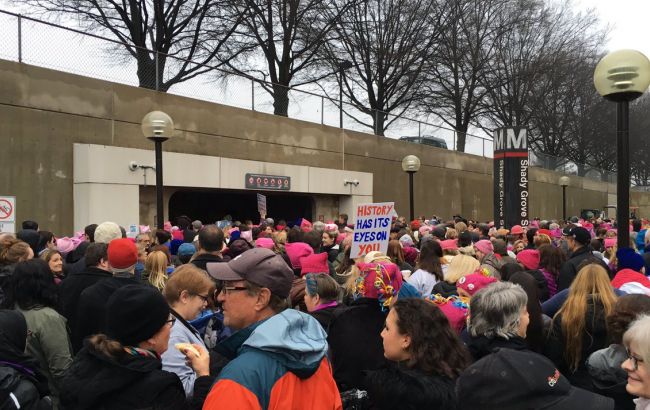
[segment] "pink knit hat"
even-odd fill
[[[465,327],[468,314],[468,310],[466,304],[461,302],[458,297],[438,300],[424,299],[433,303],[444,313],[453,329],[460,335],[462,331]]]
[[[274,245],[273,239],[264,237],[259,237],[255,242],[255,246],[258,247],[269,249],[273,249]]]
[[[617,238],[615,237],[611,237],[609,238],[605,238],[604,243],[604,247],[607,248],[613,247],[616,246],[617,242]]]
[[[301,277],[309,273],[329,273],[329,266],[327,262],[327,258],[328,254],[324,252],[317,254],[313,254],[300,258],[301,270]]]
[[[304,232],[309,232],[311,231],[313,227],[311,222],[303,218],[300,224],[300,229]]]
[[[353,295],[355,299],[361,297],[377,299],[383,311],[388,309],[393,299],[398,293],[401,288],[403,278],[398,266],[393,263],[387,262],[380,262],[376,263],[360,263],[356,265],[360,273]]]
[[[457,242],[455,239],[450,239],[446,240],[440,241],[440,245],[443,251],[446,250],[456,250],[458,249]]]
[[[474,245],[475,248],[484,254],[494,253],[493,252],[494,250],[492,242],[489,240],[484,239],[477,242]]]
[[[57,250],[63,254],[66,254],[74,250],[75,248],[74,244],[71,238],[65,237],[61,238],[57,238],[56,243]]]
[[[300,259],[306,256],[310,255],[314,253],[313,248],[307,244],[302,242],[295,242],[293,243],[285,243],[285,249],[286,253],[290,260],[292,267],[295,269],[301,268]]]
[[[539,251],[532,249],[525,249],[521,251],[516,255],[517,261],[524,265],[525,269],[530,270],[535,270],[539,268],[540,259],[540,255]]]
[[[497,279],[493,277],[487,276],[481,273],[472,273],[472,274],[462,277],[458,280],[457,284],[457,288],[462,289],[466,292],[471,296],[472,296],[481,289],[492,283],[497,282]]]

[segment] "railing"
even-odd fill
[[[0,58],[138,87],[137,63],[134,58],[127,55],[121,42],[93,34],[9,12],[0,10]],[[232,73],[216,67],[200,65],[206,72],[191,79],[171,86],[168,93],[266,113],[274,113],[273,97],[264,89],[274,85],[248,76]],[[338,99],[338,87],[330,83],[334,97],[323,95],[323,88],[312,86],[313,90],[292,88],[287,88],[288,97],[287,116],[291,118],[330,126],[339,127],[341,109],[343,113],[343,128],[373,134],[372,116],[361,111],[355,106],[346,102],[340,105]],[[458,134],[455,130],[425,119],[414,119],[404,115],[397,116],[377,111],[372,115],[386,115],[385,123],[391,123],[384,132],[385,137],[396,138],[404,136],[433,136],[443,139],[450,150],[456,150]],[[571,175],[579,175],[603,181],[615,182],[617,176],[613,173],[587,166],[581,166],[562,158],[557,158],[530,151],[530,165],[553,170]],[[466,137],[465,152],[489,158],[493,156],[492,139],[468,133]],[[155,63],[149,74],[152,88],[159,89],[160,54],[150,50],[144,50]],[[166,55],[167,62],[162,77],[163,82],[169,79],[175,68],[187,61]]]
[[[0,35],[3,40],[0,47],[0,58],[138,87],[137,64],[134,58],[124,52],[123,44],[118,41],[25,16],[0,10]],[[309,89],[287,88],[288,98],[287,116],[291,118],[336,127],[340,125],[339,114],[343,110],[343,128],[373,134],[372,115],[386,115],[385,123],[391,123],[384,132],[385,137],[396,138],[403,136],[433,136],[445,140],[448,149],[456,149],[457,135],[455,130],[430,120],[396,116],[378,111],[370,115],[361,111],[355,106],[344,101],[341,108],[338,99],[338,86],[332,91],[333,96],[323,95],[322,89],[315,85]],[[274,113],[273,97],[263,88],[274,86],[270,83],[207,65],[201,65],[206,72],[186,81],[172,85],[167,93],[268,113]],[[468,133],[466,137],[466,153],[492,158],[492,139]],[[155,63],[150,73],[152,89],[159,89],[159,53],[145,49]],[[171,56],[165,56],[167,61],[162,77],[164,82],[184,60]],[[199,63],[189,61],[193,66]]]

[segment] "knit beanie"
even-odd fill
[[[642,256],[636,253],[633,249],[629,248],[622,248],[617,250],[616,254],[618,262],[618,270],[626,269],[630,269],[639,272],[644,265],[644,261]]]
[[[117,239],[122,237],[122,233],[120,227],[116,223],[112,222],[104,222],[97,226],[94,235],[94,239],[96,243],[110,243],[112,240]]]
[[[107,249],[108,261],[113,272],[128,271],[137,263],[138,257],[138,252],[135,244],[127,238],[119,238],[110,242]]]
[[[166,300],[158,290],[152,287],[141,285],[128,285],[117,289],[108,300],[106,307],[106,331],[108,336],[126,346],[135,346],[155,335],[165,325],[169,318],[170,310]]]
[[[324,252],[317,254],[313,254],[300,258],[301,270],[301,277],[309,273],[325,273],[329,274],[328,255],[328,254]]]
[[[526,249],[519,252],[516,257],[517,261],[524,265],[526,270],[535,270],[539,268],[540,259],[540,255],[539,251],[531,249]]]
[[[490,240],[480,240],[474,244],[474,247],[478,250],[484,254],[488,254],[493,253],[494,250],[493,245]]]
[[[474,273],[460,278],[457,283],[457,288],[465,290],[470,296],[472,296],[481,289],[492,283],[499,281],[496,278],[479,273]]]

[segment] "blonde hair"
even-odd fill
[[[538,248],[543,245],[548,244],[550,245],[552,243],[551,239],[548,235],[544,234],[539,234],[534,237],[534,244],[535,248]]]
[[[478,260],[473,257],[461,254],[458,255],[453,257],[453,258],[449,264],[445,277],[445,281],[451,284],[455,284],[460,278],[465,276],[471,274],[479,268],[480,264]]]
[[[162,292],[168,279],[167,270],[168,259],[166,254],[161,251],[152,251],[147,257],[145,263],[145,272],[148,273],[148,282]]]
[[[579,366],[582,354],[582,340],[585,333],[588,305],[588,299],[590,295],[594,303],[600,302],[603,306],[603,317],[607,317],[612,313],[617,297],[613,290],[606,270],[598,264],[589,264],[581,269],[571,285],[567,299],[554,317],[553,322],[561,315],[561,327],[564,340],[564,356],[571,370],[575,371]]]
[[[449,228],[448,230],[447,228],[445,235],[445,239],[457,239],[458,237],[458,232],[457,230],[453,228]]]

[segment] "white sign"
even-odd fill
[[[10,223],[0,222],[0,233],[16,233],[15,230],[15,223]]]
[[[393,201],[384,203],[379,203],[361,204],[357,206],[351,253],[350,257],[354,259],[363,256],[372,251],[378,251],[385,255],[387,251],[390,233],[392,218],[396,214]]]
[[[262,216],[266,216],[267,211],[267,207],[266,196],[258,193],[257,196],[258,211]]]
[[[15,196],[0,196],[0,222],[10,222],[15,223],[15,219],[16,201]]]
[[[139,232],[139,226],[136,224],[130,224],[127,233],[127,237],[130,238],[135,238],[138,236]]]

